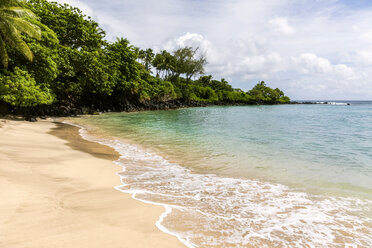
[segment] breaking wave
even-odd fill
[[[293,191],[287,186],[254,180],[223,177],[212,174],[197,174],[182,166],[169,162],[160,156],[120,140],[101,139],[88,135],[85,129],[81,127],[80,132],[84,138],[110,146],[117,150],[122,155],[116,163],[124,168],[119,174],[122,184],[115,188],[120,191],[131,194],[133,198],[148,203],[165,206],[165,210],[156,224],[159,229],[167,233],[174,235],[188,247],[341,247],[372,247],[372,220],[370,216],[372,201],[354,198],[328,197]]]

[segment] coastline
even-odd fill
[[[132,194],[134,198],[151,204],[168,206],[171,211],[164,213],[161,225],[192,245],[203,247],[210,246],[211,239],[216,247],[220,247],[233,243],[241,247],[280,246],[295,246],[299,244],[321,246],[330,246],[348,244],[359,244],[366,247],[370,242],[368,232],[370,220],[364,213],[365,203],[355,198],[340,198],[335,196],[315,195],[296,190],[283,184],[278,184],[263,180],[228,177],[212,174],[198,173],[189,169],[182,160],[175,162],[170,160],[152,149],[151,133],[145,128],[155,117],[147,112],[142,115],[149,115],[145,119],[134,117],[133,125],[141,127],[138,132],[130,128],[131,122],[125,122],[121,115],[117,116],[106,115],[107,119],[99,117],[100,121],[83,122],[84,118],[79,118],[76,124],[83,127],[81,133],[82,137],[100,142],[114,148],[123,155],[117,163],[122,165],[125,172],[120,174],[123,184],[116,189]],[[166,132],[155,125],[155,132],[167,138]],[[141,134],[147,137],[145,143],[135,137]],[[155,136],[160,144],[168,144],[166,140],[159,139]],[[188,151],[182,147],[175,147],[180,151]],[[183,224],[177,226],[180,218]],[[360,215],[355,212],[360,211]]]
[[[84,140],[78,133],[78,128],[64,124],[57,124],[50,121],[40,121],[36,123],[0,119],[0,189],[0,197],[7,200],[0,202],[0,246],[11,247],[185,247],[177,238],[162,232],[154,225],[164,211],[163,207],[146,204],[135,200],[128,194],[123,194],[113,188],[120,184],[120,179],[116,174],[121,169],[112,162],[120,156],[111,148],[97,143]]]

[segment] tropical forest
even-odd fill
[[[206,75],[207,57],[196,47],[180,47],[172,51],[145,49],[138,48],[125,38],[121,37],[112,42],[105,39],[105,32],[98,23],[73,6],[42,0],[0,0],[0,112],[33,113],[40,115],[64,115],[114,111],[130,111],[150,109],[163,109],[194,106],[254,104],[274,104],[287,103],[291,100],[278,88],[272,89],[262,81],[246,92],[232,87],[225,79],[214,79],[212,75]]]

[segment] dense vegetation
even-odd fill
[[[175,101],[185,103],[200,102],[224,104],[240,103],[249,104],[266,104],[285,103],[290,100],[278,89],[271,89],[261,82],[248,92],[232,88],[225,79],[217,80],[204,75],[204,68],[207,62],[205,57],[199,53],[197,48],[185,47],[172,51],[162,51],[156,54],[150,49],[142,50],[133,46],[126,38],[119,38],[114,42],[105,41],[105,33],[94,20],[86,16],[77,8],[43,0],[2,0],[0,4],[0,57],[2,66],[0,70],[0,101],[16,109],[36,109],[51,105],[69,109],[85,107],[92,109],[109,110],[126,110],[128,105],[145,105],[150,102],[170,102]]]

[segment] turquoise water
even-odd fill
[[[352,102],[351,106],[343,105],[289,105],[267,106],[215,107],[132,113],[115,113],[83,118],[79,122],[92,128],[103,137],[106,143],[116,148],[123,156],[119,162],[125,169],[120,175],[124,184],[119,190],[133,194],[137,199],[167,206],[167,213],[158,224],[160,228],[177,235],[190,247],[211,247],[288,246],[342,246],[346,245],[366,247],[372,244],[371,198],[372,194],[372,102]],[[183,219],[190,229],[176,223],[179,218]]]
[[[168,158],[198,171],[243,177],[264,179],[312,189],[316,186],[320,190],[325,186],[324,191],[344,190],[348,191],[343,193],[372,193],[372,104],[360,104],[348,106],[314,105],[293,105],[195,108],[167,111],[162,111],[101,115],[90,120],[112,134],[123,137],[143,146],[155,150]]]

